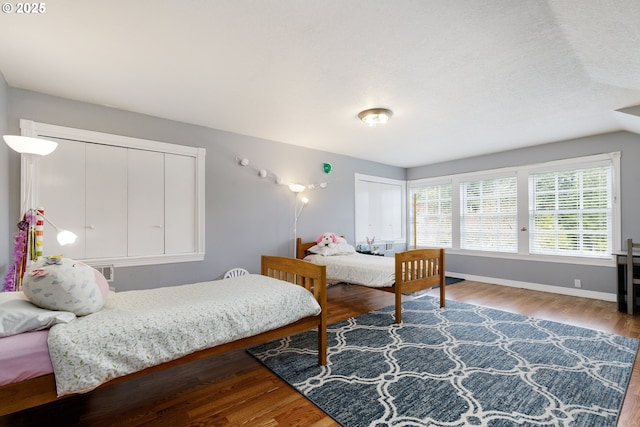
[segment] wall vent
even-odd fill
[[[102,265],[100,266],[93,266],[93,269],[94,268],[100,272],[105,278],[108,282],[113,282],[114,278],[114,266],[112,265]]]

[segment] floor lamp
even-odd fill
[[[293,258],[297,258],[297,223],[300,216],[304,208],[309,201],[309,199],[305,197],[299,197],[300,193],[306,189],[306,186],[299,184],[290,184],[289,189],[293,192],[295,196],[294,201],[294,222],[293,233],[294,237],[293,242]],[[300,200],[300,206],[298,206],[298,200]]]
[[[45,217],[43,209],[34,209],[34,198],[33,187],[34,165],[38,158],[52,153],[57,147],[57,142],[44,139],[13,135],[6,135],[2,137],[9,147],[22,155],[22,178],[23,186],[22,191],[24,195],[22,202],[20,214],[21,219],[18,224],[18,230],[14,239],[14,262],[6,274],[3,287],[3,291],[15,291],[20,289],[22,278],[27,267],[29,261],[36,261],[42,254],[42,227],[46,219],[56,230],[58,235],[58,241],[61,245],[73,243],[77,236],[72,232],[58,228],[49,219]]]

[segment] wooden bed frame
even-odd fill
[[[138,372],[114,379],[100,386],[102,387],[178,365],[208,357],[228,351],[261,343],[292,334],[314,328],[318,328],[318,361],[319,365],[325,365],[327,356],[326,315],[326,271],[325,267],[287,257],[262,256],[261,263],[261,274],[299,285],[304,287],[312,292],[322,308],[321,314],[305,318],[286,326],[256,335],[193,353],[172,361],[148,368]],[[9,414],[64,398],[57,398],[54,374],[50,374],[17,383],[0,386],[0,416]]]
[[[372,288],[395,293],[395,323],[402,323],[402,294],[427,289],[439,285],[440,307],[445,307],[445,252],[443,248],[429,248],[425,249],[416,249],[395,253],[395,284],[390,287],[379,287]],[[316,242],[302,242],[302,238],[297,238],[296,245],[297,258],[302,259],[308,254],[307,250],[318,243]]]

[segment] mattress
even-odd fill
[[[327,280],[332,281],[343,282],[377,288],[384,287],[391,287],[395,282],[395,257],[391,257],[368,255],[357,253],[354,254],[325,256],[316,254],[305,257],[305,259],[319,265],[325,265]]]
[[[0,338],[0,385],[4,385],[29,379],[52,373],[53,369],[49,354],[47,342],[48,330],[27,332],[7,337]]]

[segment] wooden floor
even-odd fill
[[[335,422],[302,396],[243,351],[235,351],[201,361],[195,362],[99,389],[85,395],[77,396],[0,418],[0,426],[144,426],[337,426]],[[640,315],[631,316],[617,312],[615,303],[465,281],[447,287],[447,299],[487,306],[527,315],[610,332],[640,339]],[[329,289],[329,322],[331,323],[393,304],[393,294],[355,286],[336,285]],[[640,427],[640,363],[637,359],[618,426],[623,427]],[[437,291],[433,290],[429,292],[437,297]]]

